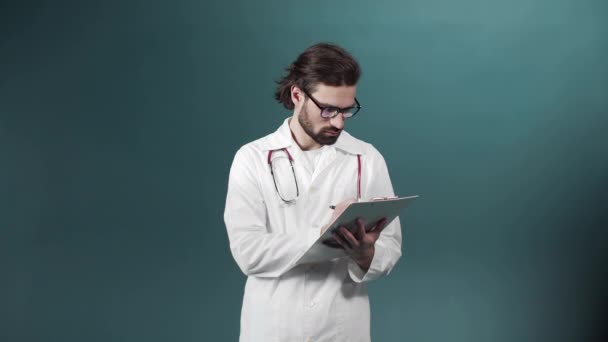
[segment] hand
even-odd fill
[[[382,230],[386,227],[387,223],[386,218],[379,220],[373,228],[368,232],[365,231],[365,223],[360,217],[356,221],[356,231],[354,235],[344,226],[339,227],[332,235],[337,244],[341,246],[352,259],[365,271],[369,270],[375,251],[375,243],[379,237]]]
[[[352,203],[357,202],[356,199],[347,199],[337,204],[333,212],[332,216],[330,220],[330,223],[334,221],[334,219],[340,216],[348,206]],[[321,228],[320,235],[324,235],[323,234],[329,227],[329,222],[327,225]]]

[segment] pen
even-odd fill
[[[332,210],[333,210],[337,207],[335,205],[331,205],[328,207]]]

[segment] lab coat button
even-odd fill
[[[311,301],[308,305],[309,308],[311,308],[315,306],[316,304],[316,302],[315,301]]]

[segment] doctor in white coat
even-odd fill
[[[370,341],[370,311],[366,283],[388,274],[401,256],[401,229],[398,217],[388,226],[385,219],[376,223],[376,229],[366,234],[361,221],[355,234],[343,229],[334,235],[336,247],[345,249],[348,257],[310,265],[295,265],[296,261],[320,235],[326,225],[334,215],[338,215],[349,201],[394,195],[386,164],[381,154],[370,144],[357,139],[344,131],[345,122],[359,112],[361,107],[356,97],[356,85],[361,74],[359,64],[348,52],[336,45],[323,43],[308,47],[287,69],[287,75],[278,82],[276,99],[293,112],[275,132],[241,147],[236,154],[231,168],[224,217],[232,254],[239,267],[247,277],[241,315],[240,342],[305,341]],[[339,204],[335,211],[328,206]]]

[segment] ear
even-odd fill
[[[292,85],[290,90],[291,92],[291,99],[294,104],[295,107],[299,107],[297,106],[302,102],[304,98],[304,94],[302,90],[296,85]]]

